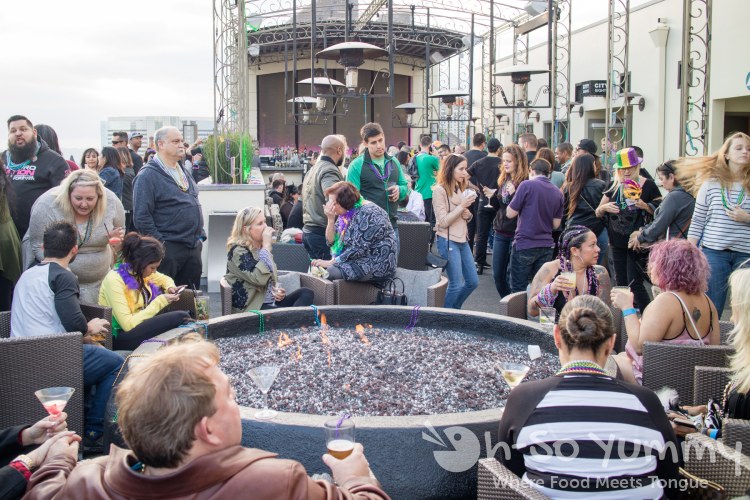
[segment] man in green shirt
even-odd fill
[[[360,192],[363,198],[379,206],[387,212],[398,241],[397,219],[398,201],[408,196],[408,185],[407,180],[398,161],[386,154],[386,147],[383,129],[378,123],[367,123],[361,128],[360,133],[363,143],[366,147],[362,155],[352,161],[349,167],[346,180],[354,185]]]
[[[434,227],[435,221],[432,203],[432,189],[436,182],[436,176],[440,165],[438,157],[431,153],[432,138],[427,135],[421,137],[420,144],[421,149],[415,158],[416,163],[419,176],[415,185],[415,190],[421,194],[424,200],[425,212],[425,220],[430,223],[431,227]]]

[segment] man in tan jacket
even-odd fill
[[[30,481],[26,498],[39,499],[87,498],[92,499],[165,498],[344,499],[389,499],[376,480],[369,477],[369,467],[359,443],[349,457],[341,461],[327,454],[322,457],[338,485],[311,479],[297,461],[277,459],[275,453],[241,447],[242,430],[240,414],[229,379],[218,367],[219,353],[215,345],[201,340],[164,348],[138,365],[127,376],[117,391],[118,421],[123,437],[132,450],[125,450],[112,445],[111,454],[75,465],[78,445],[74,435],[62,437],[70,443],[66,451],[46,460]]]

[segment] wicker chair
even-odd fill
[[[688,434],[683,448],[684,452],[685,470],[701,478],[715,482],[726,488],[729,498],[743,496],[750,486],[750,458],[719,441],[714,440],[700,433]]]
[[[724,367],[728,366],[728,356],[734,352],[733,347],[720,345],[715,346],[678,345],[660,342],[645,342],[643,348],[643,386],[656,390],[666,387],[674,388],[680,396],[682,405],[705,404],[706,400],[694,402],[694,370],[696,366],[703,366]]]
[[[295,272],[305,273],[309,270],[310,264],[310,259],[308,254],[303,245],[297,244],[273,243],[272,250],[273,258],[278,270],[297,271]]]
[[[379,289],[375,286],[369,283],[341,280],[333,281],[335,289],[335,305],[369,305],[376,301]],[[426,307],[443,307],[445,300],[445,295],[447,291],[448,280],[445,276],[441,276],[439,282],[427,288]]]
[[[426,259],[429,249],[431,230],[429,222],[406,222],[398,221],[398,228],[400,244],[398,259],[398,267],[405,269],[416,270],[424,270],[426,267]]]
[[[739,450],[745,455],[750,455],[750,420],[737,419],[731,418],[724,418],[722,426],[722,442],[727,446],[734,450]]]
[[[73,387],[75,391],[65,410],[68,414],[68,429],[82,434],[84,427],[83,390],[83,352],[80,332],[74,332],[50,335],[15,338],[0,338],[0,399],[2,406],[0,413],[0,428],[33,423],[48,415],[35,396],[34,391],[47,387]],[[9,313],[0,313],[0,328],[9,330]]]
[[[314,294],[314,305],[335,305],[335,284],[327,280],[304,273],[298,273],[300,277],[300,286],[310,288]],[[231,288],[223,276],[220,281],[220,287],[222,315],[227,315],[232,314],[232,297]]]
[[[706,404],[710,397],[720,403],[725,388],[731,377],[731,370],[725,367],[709,366],[694,366],[694,381],[693,400],[694,404],[699,405]]]
[[[538,491],[531,486],[525,483],[517,476],[494,458],[488,458],[484,459],[480,459],[478,465],[478,477],[477,500],[543,500],[549,498]]]

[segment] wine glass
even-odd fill
[[[264,400],[264,409],[261,411],[255,414],[255,418],[262,420],[269,420],[275,417],[278,411],[268,409],[268,398],[267,394],[280,371],[280,366],[276,365],[263,365],[251,369],[248,373],[253,381],[263,394]]]
[[[486,208],[493,208],[492,204],[491,203],[492,195],[493,197],[497,190],[498,189],[494,189],[485,187],[489,193],[490,194],[485,196],[487,196],[487,204],[483,206]]]
[[[520,384],[525,377],[530,368],[529,366],[518,363],[508,362],[503,362],[499,364],[499,366],[502,375],[506,383],[507,383],[511,390]]]
[[[281,284],[277,281],[273,281],[271,284],[271,293],[273,294],[274,298],[274,305],[278,304],[277,303],[276,299],[276,295],[280,292],[281,288]]]
[[[70,387],[51,387],[35,391],[36,396],[50,416],[57,417],[63,412],[68,402],[75,391],[75,389]],[[50,435],[49,429],[46,434]]]

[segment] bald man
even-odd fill
[[[327,260],[331,258],[330,249],[326,241],[325,232],[327,221],[327,217],[324,212],[324,207],[326,203],[325,190],[337,182],[344,180],[339,168],[344,162],[346,145],[338,135],[329,135],[324,138],[321,144],[320,158],[305,176],[302,188],[303,218],[303,243],[311,259],[322,259]]]

